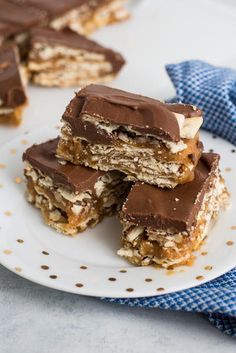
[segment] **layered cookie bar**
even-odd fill
[[[202,151],[202,145],[199,141],[198,131],[202,123],[202,112],[194,106],[181,104],[166,104],[157,100],[111,88],[99,85],[90,85],[80,91],[69,104],[62,118],[63,124],[60,141],[57,150],[59,156],[76,164],[80,164],[104,171],[117,170],[124,172],[127,176],[127,180],[137,180],[163,187],[173,188],[177,185],[188,182],[193,179],[194,171]]]
[[[19,64],[19,57],[17,47],[7,45],[0,47],[0,124],[18,125],[21,121],[22,113],[27,103],[27,99],[24,86],[25,82],[25,78]]]
[[[129,17],[128,11],[123,6],[126,1],[122,0],[10,0],[11,2],[16,3],[24,7],[27,6],[32,6],[44,12],[47,16],[48,26],[57,30],[62,30],[65,28],[69,28],[78,33],[87,35],[98,28],[114,22],[124,20]]]
[[[25,165],[24,171],[27,182],[27,190],[28,200],[41,210],[45,222],[59,232],[70,235],[73,235],[84,230],[89,226],[94,226],[101,221],[104,215],[110,215],[118,211],[127,193],[128,184],[122,181],[124,176],[120,173],[115,171],[111,172],[102,172],[79,166],[75,166],[70,163],[66,163],[57,159],[55,155],[58,139],[55,139],[38,145],[34,145],[24,152],[23,158]]]
[[[216,218],[221,207],[226,205],[228,198],[228,192],[219,171],[219,155],[211,153],[204,153],[201,158],[195,170],[195,177],[193,181],[183,185],[179,185],[174,189],[163,189],[142,183],[136,183],[132,188],[123,206],[120,216],[121,223],[123,224],[122,247],[118,252],[119,255],[124,257],[130,262],[136,265],[145,265],[156,264],[166,267],[181,265],[188,263],[192,256],[192,252],[198,248],[207,234],[211,221]]]
[[[125,62],[121,55],[114,51],[104,47],[93,41],[88,39],[84,36],[75,33],[69,30],[59,32],[46,28],[38,28],[31,31],[31,47],[28,62],[28,68],[31,74],[31,80],[36,84],[47,86],[58,86],[62,87],[75,86],[82,86],[94,82],[109,82],[115,77]]]

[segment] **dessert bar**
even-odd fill
[[[73,235],[84,230],[89,226],[94,226],[101,221],[104,215],[110,215],[116,212],[120,207],[127,193],[128,184],[123,181],[123,175],[117,171],[109,172],[100,172],[86,167],[76,166],[57,159],[55,155],[58,139],[55,139],[38,145],[34,145],[25,151],[23,158],[25,166],[24,172],[27,182],[27,188],[28,200],[41,210],[45,222],[54,228],[59,232],[70,235]]]
[[[0,124],[18,125],[21,121],[21,116],[24,109],[27,103],[27,99],[24,86],[26,77],[24,77],[23,70],[20,68],[18,51],[17,47],[10,45],[6,45],[1,47],[0,48]]]
[[[57,86],[61,87],[76,86],[83,86],[90,83],[103,82],[109,82],[115,77],[125,62],[121,55],[110,49],[104,47],[89,39],[84,36],[80,35],[69,30],[58,32],[48,28],[38,28],[31,31],[30,47],[30,52],[28,62],[28,68],[30,72],[32,82],[45,86]]]
[[[227,204],[228,194],[223,180],[219,171],[219,155],[212,153],[203,153],[195,171],[195,177],[193,181],[183,185],[179,185],[174,189],[163,189],[142,183],[136,183],[132,188],[124,204],[120,215],[120,219],[123,226],[122,247],[118,252],[119,255],[124,257],[133,264],[140,265],[145,265],[156,264],[167,267],[185,264],[192,258],[192,252],[198,248],[207,234],[211,221],[216,218],[221,207]]]
[[[127,1],[121,0],[8,0],[11,2],[19,5],[24,8],[29,7],[33,7],[43,12],[46,16],[48,25],[57,30],[61,30],[68,28],[78,33],[87,35],[98,28],[114,22],[125,20],[130,16],[128,12],[124,7],[124,3]]]
[[[181,104],[166,104],[158,100],[99,85],[89,85],[77,93],[68,106],[62,118],[63,126],[57,152],[59,156],[76,164],[82,164],[92,168],[106,171],[111,170],[118,170],[127,174],[127,180],[136,181],[142,181],[162,187],[173,188],[177,185],[191,181],[194,176],[194,170],[201,155],[202,147],[198,132],[203,120],[201,110],[194,106]]]

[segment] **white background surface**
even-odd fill
[[[219,332],[208,323],[204,316],[190,313],[178,313],[166,311],[134,309],[103,303],[96,299],[81,297],[51,290],[28,282],[0,267],[0,279],[1,283],[0,296],[0,352],[7,353],[52,353],[56,352],[69,353],[79,352],[84,353],[149,352],[155,350],[159,352],[184,352],[193,353],[201,351],[208,352],[235,352],[235,341]],[[234,38],[236,31],[236,2],[231,0],[138,0],[132,21],[100,30],[94,37],[109,46],[122,50],[129,63],[113,85],[128,90],[136,90],[140,93],[166,99],[175,93],[164,71],[164,64],[194,58],[202,59],[215,64],[236,67],[236,43]],[[30,99],[30,106],[25,115],[24,124],[18,129],[0,129],[0,143],[4,142],[16,135],[48,122],[57,122],[72,95],[73,89],[64,90],[31,88],[29,93]],[[135,65],[136,59],[140,55],[149,59],[149,66],[144,59],[142,65]]]

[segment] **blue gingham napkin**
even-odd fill
[[[236,70],[228,68],[218,67],[209,64],[198,60],[192,60],[176,64],[171,64],[166,66],[166,69],[173,83],[176,90],[176,97],[171,101],[176,101],[184,103],[189,103],[197,106],[204,111],[204,119],[203,128],[213,133],[226,139],[236,145]]]
[[[194,60],[166,66],[167,71],[176,89],[176,97],[173,101],[193,104],[204,110],[204,128],[236,144],[236,71],[226,68],[215,67],[204,62]],[[207,315],[211,323],[215,325],[218,329],[231,336],[236,337],[236,269],[233,270],[214,280],[200,286],[179,292],[146,298],[122,299],[105,299],[105,300],[134,307],[157,308],[175,310],[180,310],[203,313]]]

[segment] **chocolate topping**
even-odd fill
[[[125,62],[121,55],[110,49],[104,47],[93,41],[89,39],[84,36],[77,34],[67,29],[61,32],[56,31],[52,29],[46,28],[36,28],[31,31],[31,40],[32,44],[37,43],[43,43],[47,45],[54,46],[64,46],[69,48],[78,49],[103,55],[112,65],[114,72],[118,72],[124,64]]]
[[[107,0],[10,0],[12,3],[17,4],[23,6],[27,5],[38,9],[45,12],[50,20],[52,20],[58,17],[65,15],[68,11],[79,8],[81,6],[85,6],[87,11],[87,7],[89,7],[89,9],[93,10],[107,2]],[[80,11],[82,12],[83,8]]]
[[[12,0],[10,1],[16,4],[21,4],[19,5],[24,6],[26,5],[34,7],[43,11],[47,13],[49,19],[53,19],[64,14],[68,11],[79,6],[87,1],[88,0]]]
[[[56,139],[48,141],[44,143],[38,145],[34,145],[26,150],[23,156],[23,160],[29,162],[33,167],[37,169],[45,175],[50,177],[53,181],[55,185],[65,187],[74,192],[78,193],[89,190],[93,191],[95,184],[101,176],[105,174],[105,172],[97,171],[90,168],[80,166],[76,166],[68,162],[65,164],[60,164],[57,159],[55,155],[58,142],[60,138],[56,138]]]
[[[33,26],[41,24],[45,19],[46,14],[43,12],[35,8],[26,6],[23,7],[19,5],[5,1],[1,0],[0,5],[0,20],[10,24],[18,26],[22,28],[22,30],[26,30]]]
[[[204,197],[210,187],[219,163],[219,155],[214,153],[204,153],[201,158],[195,170],[195,177],[193,181],[182,185],[180,185],[173,189],[163,189],[143,183],[137,183],[133,186],[123,207],[122,212],[122,216],[128,221],[141,226],[162,229],[173,228],[180,232],[185,231],[189,231],[196,221],[196,217],[200,209]]]
[[[202,111],[198,108],[192,105],[182,104],[174,103],[176,104],[166,104],[167,109],[168,109],[173,112],[180,114],[182,114],[186,117],[185,118],[197,117],[201,117],[203,115]]]
[[[27,102],[27,100],[24,88],[21,80],[18,63],[19,63],[17,48],[12,46],[7,45],[0,48],[0,98],[2,102],[0,107],[7,108],[14,108]]]
[[[0,38],[4,40],[5,40],[14,35],[19,33],[21,31],[20,27],[16,26],[17,25],[12,25],[1,20],[0,21]]]
[[[139,95],[100,85],[89,85],[77,93],[73,100],[71,101],[62,118],[71,125],[73,135],[83,137],[94,143],[99,143],[96,138],[96,134],[101,139],[101,129],[96,128],[97,133],[90,134],[85,128],[81,130],[81,124],[85,124],[82,120],[84,114],[88,115],[103,121],[121,126],[128,126],[142,134],[148,134],[164,140],[176,142],[180,141],[180,132],[178,123],[173,111],[183,114],[187,119],[191,114],[194,107],[180,104],[176,105],[166,104],[157,100]],[[107,135],[103,142],[106,143],[112,138]],[[199,109],[196,116],[200,113]]]

